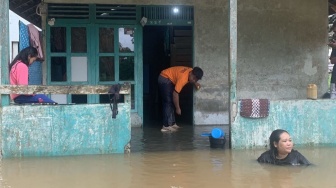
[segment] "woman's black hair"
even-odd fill
[[[280,135],[285,132],[286,133],[290,134],[285,130],[279,129],[275,129],[277,130],[274,130],[271,134],[269,138],[270,150],[273,155],[274,159],[278,154],[278,151],[276,147],[274,146],[274,142],[277,143],[278,143],[280,139]]]
[[[28,66],[29,66],[29,61],[28,59],[29,55],[32,59],[32,57],[36,57],[38,56],[38,52],[36,48],[32,47],[28,47],[26,48],[25,48],[18,53],[18,54],[14,59],[9,65],[9,72],[12,68],[14,64],[15,66],[15,63],[19,60],[21,61]]]

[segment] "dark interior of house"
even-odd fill
[[[144,96],[143,100],[144,110],[144,126],[161,126],[162,112],[162,107],[160,94],[158,88],[157,80],[159,75],[162,70],[172,66],[186,66],[193,67],[192,56],[192,27],[188,26],[145,26],[143,32],[143,77]],[[180,94],[180,104],[182,112],[181,116],[175,115],[178,124],[181,123],[185,125],[192,125],[193,121],[193,87],[191,84],[187,84],[182,90]]]

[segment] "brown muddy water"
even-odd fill
[[[132,152],[128,154],[94,155],[82,156],[50,157],[39,157],[4,159],[0,160],[0,187],[11,188],[102,188],[214,188],[218,187],[233,188],[249,187],[256,188],[289,188],[293,187],[304,188],[336,188],[336,177],[335,173],[336,165],[335,159],[336,153],[336,147],[328,147],[296,148],[315,165],[304,167],[262,165],[256,162],[257,157],[266,149],[230,150],[227,143],[224,149],[210,149],[208,137],[201,137],[200,133],[212,130],[211,126],[191,127],[185,126],[176,133],[170,134],[162,134],[158,128],[149,128],[145,129],[137,128],[132,128]],[[221,127],[227,132],[227,127]]]

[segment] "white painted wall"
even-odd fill
[[[10,50],[10,60],[12,60],[12,42],[15,41],[19,42],[19,21],[21,21],[26,24],[27,24],[31,23],[29,22],[23,18],[16,14],[10,10],[9,11],[9,31],[10,35],[9,38],[10,44],[9,42]],[[17,54],[15,54],[16,52],[15,51],[13,55],[15,56]]]
[[[30,22],[29,22],[23,18],[16,14],[10,10],[9,11],[9,31],[10,35],[9,38],[10,44],[9,42],[10,50],[10,60],[11,60],[16,56],[16,52],[14,51],[13,57],[12,54],[12,42],[19,42],[19,21],[22,21],[25,25],[30,24]],[[40,30],[42,29],[38,28],[36,29]]]

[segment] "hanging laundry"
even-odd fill
[[[41,62],[37,61],[34,62],[34,63],[29,66],[29,73],[28,84],[31,85],[41,85],[42,83],[42,67]],[[23,23],[24,22],[19,21],[19,51],[23,50],[25,48],[30,46],[30,41],[31,41],[30,37],[29,30],[28,26]],[[35,27],[34,25],[33,27],[38,31]]]
[[[121,87],[121,85],[119,84],[115,84],[111,86],[108,92],[110,100],[110,107],[112,111],[112,118],[115,119],[118,113],[118,106],[119,94]],[[111,94],[112,96],[112,97],[110,96]]]
[[[29,41],[29,33],[27,25],[26,26],[23,22],[19,21],[19,51],[23,50],[25,48],[30,46]]]
[[[38,59],[41,61],[43,61],[44,57],[43,55],[42,46],[40,40],[40,33],[37,29],[33,24],[28,24],[28,26],[27,24],[29,33],[30,41],[30,46],[31,46],[35,47],[38,51]]]

